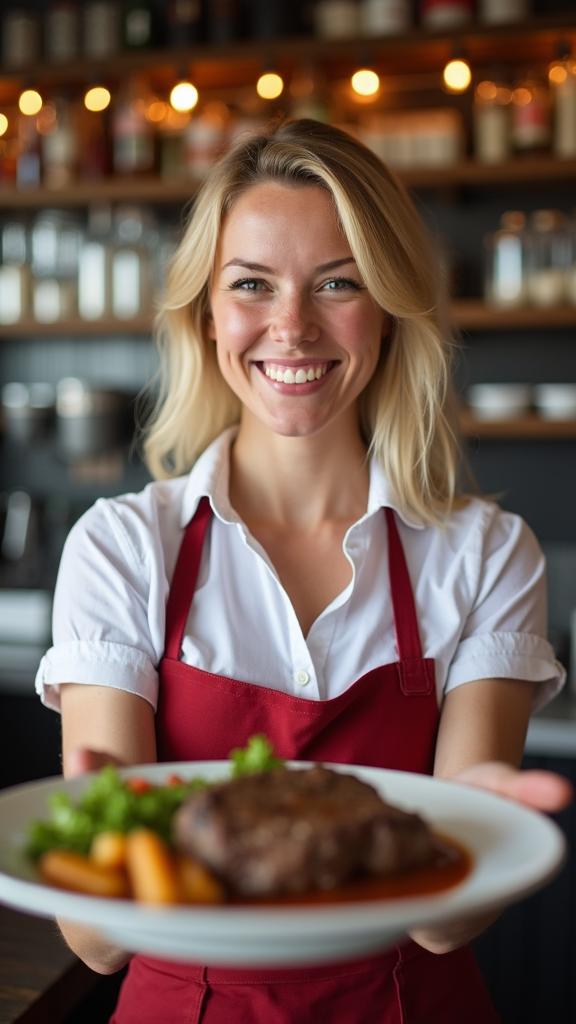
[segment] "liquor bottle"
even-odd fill
[[[18,152],[16,162],[16,184],[19,191],[37,187],[40,183],[41,175],[40,152],[40,138],[37,128],[37,120],[35,115],[18,114]]]
[[[467,24],[472,21],[473,13],[473,5],[472,0],[420,0],[420,18],[422,27],[436,29],[446,29]]]
[[[90,0],[83,9],[83,50],[86,56],[97,59],[102,59],[114,55],[121,49],[121,12],[119,4],[113,0]]]
[[[149,90],[146,80],[139,76],[132,76],[122,91],[115,109],[112,114],[113,169],[116,174],[138,174],[152,171],[154,164],[154,136],[152,127],[145,114]]]
[[[399,34],[410,31],[412,21],[412,5],[410,0],[360,0],[360,24],[361,34],[365,36],[382,36]]]
[[[473,116],[474,157],[482,164],[498,164],[508,159],[511,154],[511,108],[512,90],[503,82],[487,79],[478,83],[475,90]]]
[[[77,107],[67,97],[57,97],[44,105],[37,119],[37,127],[41,135],[42,169],[43,182],[48,188],[59,189],[67,187],[77,175],[79,145]]]
[[[527,77],[516,83],[512,95],[512,140],[515,148],[522,151],[532,151],[549,146],[551,139],[550,108],[549,92],[546,83],[529,73]]]
[[[185,47],[199,41],[202,36],[202,11],[201,0],[170,0],[167,11],[167,21],[166,34],[168,46],[175,48]]]
[[[563,59],[555,62],[550,67],[549,74],[554,100],[554,115],[553,148],[554,155],[561,159],[576,159],[576,61],[567,56]]]
[[[150,3],[145,0],[128,0],[123,12],[122,27],[123,46],[128,50],[144,49],[152,45],[154,32],[153,11]]]
[[[67,0],[59,0],[50,6],[46,12],[44,23],[44,48],[46,60],[51,63],[61,63],[78,58],[79,52],[80,14],[78,5]]]
[[[210,42],[219,43],[229,42],[239,37],[241,24],[239,0],[209,0],[207,12],[207,37]]]

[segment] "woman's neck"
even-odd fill
[[[231,452],[230,486],[230,503],[246,523],[265,520],[299,531],[309,532],[328,519],[355,521],[365,513],[368,499],[369,475],[365,446],[358,428],[355,409],[350,409],[350,415],[341,417],[317,435],[304,437],[285,437],[267,429],[249,413],[243,412],[240,428]]]

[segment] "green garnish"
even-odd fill
[[[264,734],[258,734],[249,738],[246,748],[234,748],[229,755],[233,763],[232,773],[233,777],[260,773],[284,766],[284,761],[274,756],[274,747]]]
[[[200,778],[164,785],[134,786],[134,780],[121,778],[114,767],[106,766],[94,778],[78,801],[73,801],[67,792],[54,793],[49,799],[50,816],[47,821],[37,821],[30,826],[26,851],[35,861],[48,850],[65,849],[88,855],[94,836],[102,832],[128,832],[138,827],[148,827],[159,833],[166,842],[170,842],[173,816],[184,799],[209,783]],[[233,776],[258,773],[282,766],[284,762],[273,756],[273,747],[265,735],[261,734],[250,738],[246,747],[233,750],[230,755]]]

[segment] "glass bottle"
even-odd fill
[[[359,33],[360,27],[360,9],[356,0],[318,0],[313,11],[315,33],[319,38],[328,39],[347,39],[356,37]]]
[[[58,210],[46,210],[38,215],[32,227],[31,238],[32,302],[34,316],[39,322],[51,323],[68,318],[76,312],[78,260],[81,238],[81,230],[76,217]]]
[[[150,90],[145,79],[140,76],[132,76],[121,93],[112,116],[113,167],[114,173],[125,174],[136,174],[150,172],[154,166],[155,153],[153,128],[146,116],[146,108]]]
[[[511,156],[511,109],[512,90],[504,83],[492,80],[483,80],[476,85],[474,99],[473,122],[474,156],[478,162],[486,165],[501,163]]]
[[[561,159],[576,159],[576,61],[567,57],[552,64],[549,70],[549,78],[553,92],[554,108],[553,148],[554,155]]]
[[[29,67],[40,59],[40,25],[38,13],[32,10],[14,7],[4,11],[2,22],[2,38],[1,61],[3,68],[13,70]]]
[[[473,13],[473,0],[420,0],[420,22],[423,27],[434,29],[446,29],[468,24],[472,21]]]
[[[478,17],[480,22],[484,24],[501,24],[521,22],[527,19],[531,13],[531,5],[530,0],[479,0],[478,11]]]
[[[16,162],[16,185],[19,190],[35,189],[40,184],[41,174],[40,151],[40,138],[37,128],[37,120],[35,115],[27,115],[19,113],[18,118],[18,148]]]
[[[511,308],[523,305],[526,300],[526,215],[519,211],[507,211],[502,215],[499,230],[489,234],[485,238],[486,257],[485,274],[485,300],[489,305],[501,308]]]
[[[571,305],[576,306],[576,210],[567,225],[568,249],[566,280],[566,296],[567,300]]]
[[[565,215],[557,210],[544,209],[535,211],[531,214],[529,222],[527,273],[527,283],[528,299],[531,304],[540,308],[549,308],[559,305],[564,301],[566,293],[566,283],[569,266],[569,237],[565,229]]]
[[[90,321],[99,320],[110,312],[111,269],[111,243],[112,211],[109,204],[101,204],[89,207],[87,233],[80,247],[78,266],[78,311],[81,318]]]
[[[167,11],[167,24],[166,33],[168,46],[176,48],[188,46],[200,40],[202,32],[202,9],[200,0],[170,0]]]
[[[129,50],[144,49],[152,45],[153,37],[153,11],[149,0],[129,0],[123,10],[123,39],[124,47]]]
[[[114,0],[91,0],[83,7],[83,50],[86,56],[97,59],[107,58],[119,52],[121,45],[121,12],[119,3]]]
[[[44,20],[44,48],[46,60],[51,63],[61,63],[74,60],[79,56],[80,14],[78,5],[67,0],[59,0],[51,5],[46,12]]]
[[[549,145],[551,140],[549,91],[545,82],[530,74],[526,78],[519,81],[515,84],[512,94],[512,139],[514,147],[521,151],[531,151],[540,149]]]
[[[207,9],[207,37],[210,42],[223,43],[235,40],[240,34],[241,21],[240,0],[211,0]]]
[[[37,119],[37,128],[41,136],[42,168],[43,183],[49,188],[58,189],[66,188],[77,176],[77,170],[79,146],[78,133],[78,120],[74,106],[67,98],[58,97],[43,105]]]
[[[215,162],[226,150],[228,143],[228,132],[230,120],[230,112],[226,105],[217,100],[207,104],[197,117],[193,117],[185,131],[185,140],[186,162],[189,176],[195,180],[200,180],[204,178]]]
[[[27,261],[27,240],[25,224],[21,221],[11,220],[3,225],[1,235],[0,290],[0,323],[5,324],[15,323],[22,319],[29,312],[29,267]]]
[[[363,36],[383,36],[399,34],[410,31],[412,23],[412,5],[410,0],[360,0],[360,31]]]
[[[114,241],[111,272],[111,302],[113,315],[122,320],[128,320],[149,312],[151,299],[150,290],[150,250],[147,244],[147,233],[151,216],[149,211],[137,206],[124,205],[117,208],[114,215]]]

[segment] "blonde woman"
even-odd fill
[[[294,119],[240,145],[217,166],[201,191],[173,264],[158,326],[165,381],[145,448],[156,481],[139,494],[99,502],[76,524],[66,545],[55,600],[54,646],[42,662],[38,680],[46,702],[63,710],[64,771],[69,775],[112,759],[124,763],[221,758],[256,732],[266,732],[282,757],[359,763],[453,777],[487,760],[519,765],[530,710],[559,690],[563,675],[547,642],[543,559],[536,540],[519,518],[458,491],[458,453],[450,377],[451,341],[434,254],[415,210],[401,186],[372,153],[337,128]],[[206,1024],[432,1024],[485,1024],[497,1020],[466,943],[487,921],[470,921],[418,933],[392,951],[363,961],[295,970],[227,971],[133,957],[113,1020],[117,1024],[199,1023]],[[96,971],[113,972],[131,958],[82,928],[62,926],[72,947]]]

